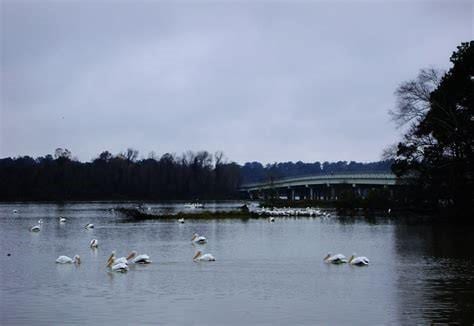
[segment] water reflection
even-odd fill
[[[461,226],[442,224],[411,223],[411,224],[395,224],[396,254],[400,265],[397,269],[399,289],[400,311],[400,319],[405,322],[413,322],[413,316],[419,316],[420,321],[427,320],[434,323],[449,323],[472,324],[474,320],[474,281],[472,251],[474,243],[474,229],[469,226]]]
[[[65,203],[59,206],[52,204],[0,204],[0,324],[55,324],[116,323],[135,324],[152,323],[221,325],[226,324],[350,324],[363,319],[364,324],[428,324],[434,321],[457,321],[467,324],[472,318],[473,293],[471,229],[435,226],[392,218],[353,218],[278,217],[273,224],[264,219],[187,220],[185,224],[160,220],[123,223],[123,219],[109,208],[137,203]],[[112,249],[121,257],[133,250],[150,255],[153,264],[132,266],[127,274],[110,273],[105,265]],[[325,264],[322,260],[328,251],[349,255],[354,252],[372,259],[368,268]],[[193,263],[192,257],[198,248],[213,254],[218,261],[210,263]],[[71,257],[78,253],[83,260],[80,266],[55,264],[55,258],[65,254]],[[154,203],[149,205],[155,210],[180,210],[179,203]],[[207,236],[209,242],[203,246],[192,245],[191,237],[194,232]],[[44,219],[42,230],[36,234],[28,231],[28,226],[40,218]],[[99,248],[92,250],[88,244],[93,237],[99,239]],[[96,227],[90,231],[83,228],[86,223],[94,223]],[[60,215],[69,218],[63,225],[57,221]],[[238,206],[242,203],[226,203],[216,207]],[[12,216],[12,207],[16,207],[20,213]],[[58,301],[67,309],[57,310]]]

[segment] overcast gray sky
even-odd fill
[[[390,121],[387,112],[395,103],[393,92],[400,82],[415,77],[419,69],[431,66],[449,69],[449,57],[458,44],[473,38],[473,1],[240,1],[226,2],[100,1],[1,1],[1,66],[0,157],[23,155],[36,156],[54,152],[56,147],[67,147],[81,160],[89,160],[105,149],[115,154],[132,146],[145,156],[151,151],[181,153],[187,150],[223,150],[227,157],[240,163],[257,160],[262,162],[289,161],[378,160],[384,147],[396,141],[400,133]]]

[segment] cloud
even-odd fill
[[[67,147],[82,160],[88,160],[106,148],[116,153],[132,145],[145,155],[149,152],[182,152],[189,149],[224,150],[227,156],[239,162],[258,160],[265,162],[296,160],[377,160],[383,148],[398,139],[397,133],[386,112],[395,104],[393,91],[400,82],[414,77],[420,68],[432,65],[447,68],[450,54],[459,43],[472,37],[472,4],[468,2],[375,2],[217,2],[189,3],[106,1],[97,2],[17,1],[2,1],[2,12],[0,157],[24,154],[39,155],[52,152],[57,147]]]

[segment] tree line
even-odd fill
[[[55,153],[35,158],[28,156],[0,159],[0,200],[106,200],[110,199],[167,200],[231,199],[239,197],[238,189],[239,185],[246,182],[267,181],[272,179],[312,174],[347,172],[357,172],[390,171],[391,161],[386,161],[367,163],[348,162],[344,161],[318,163],[288,162],[263,165],[258,162],[246,163],[242,166],[234,162],[228,162],[222,152],[210,153],[206,151],[193,152],[189,151],[181,155],[176,155],[167,153],[158,158],[152,151],[147,158],[139,159],[139,152],[131,148],[115,155],[107,151],[102,152],[94,159],[89,162],[81,162],[73,158],[71,150],[58,148]]]
[[[90,162],[80,162],[72,158],[71,152],[66,149],[58,148],[53,156],[48,155],[34,159],[28,156],[0,159],[0,179],[2,183],[0,194],[0,200],[83,200],[119,199],[160,200],[183,199],[195,200],[200,199],[215,199],[234,198],[237,194],[237,189],[240,182],[240,166],[233,162],[227,162],[221,152],[211,154],[207,151],[193,152],[189,151],[180,156],[167,153],[158,158],[153,155],[145,159],[138,159],[138,151],[130,149],[116,155],[106,151]]]

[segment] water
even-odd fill
[[[171,220],[124,223],[120,215],[109,211],[117,203],[72,203],[64,205],[46,204],[0,204],[0,325],[31,324],[41,325],[64,324],[195,324],[199,325],[276,324],[331,324],[335,325],[426,324],[433,322],[458,322],[470,325],[474,320],[473,230],[465,227],[431,226],[424,223],[401,222],[380,218],[370,220],[343,218],[276,218],[276,223],[269,223],[267,219],[188,220],[183,225]],[[151,256],[153,264],[133,266],[127,274],[108,273],[104,264],[113,249],[122,257],[133,249]],[[322,260],[328,251],[349,255],[354,252],[371,258],[371,266],[327,265]],[[192,258],[197,248],[189,240],[195,231],[208,237],[209,243],[198,247],[216,256],[217,262],[193,263]],[[83,260],[80,266],[54,264],[59,255],[73,256],[78,253]],[[183,205],[173,204],[152,204],[152,211],[181,210]],[[40,233],[30,233],[27,229],[41,218],[44,222]],[[212,208],[219,210],[238,206],[242,203],[223,203]],[[92,238],[99,238],[99,249],[91,250],[87,245]],[[64,224],[58,224],[58,216],[64,216],[69,220]],[[95,223],[93,231],[84,229],[85,223]]]

